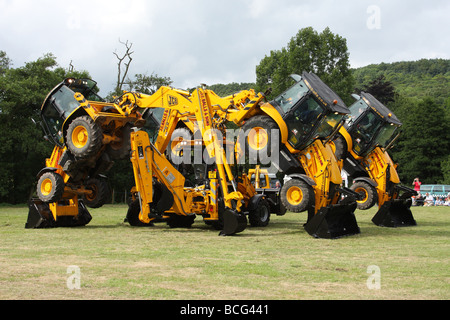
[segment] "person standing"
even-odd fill
[[[418,177],[416,178],[415,178],[412,184],[414,186],[414,190],[418,192],[420,191],[421,182],[420,182]]]

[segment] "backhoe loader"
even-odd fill
[[[148,109],[145,116],[157,125],[158,129],[152,144],[148,133],[144,130],[138,130],[131,133],[131,147],[132,153],[131,160],[134,172],[136,199],[130,207],[127,216],[129,222],[142,225],[160,221],[167,221],[170,226],[188,226],[193,223],[196,215],[201,215],[206,223],[211,224],[221,229],[221,235],[231,235],[242,231],[246,228],[247,220],[244,209],[251,208],[252,200],[243,208],[244,197],[239,191],[224,149],[220,126],[212,116],[213,112],[210,100],[211,92],[199,87],[192,94],[187,91],[165,87],[161,87],[153,95],[149,95],[133,92],[125,92],[118,100],[118,106],[130,114],[138,110]],[[206,184],[192,187],[185,185],[186,179],[163,154],[170,142],[177,125],[182,118],[194,118],[209,157],[214,160],[214,170],[208,171],[208,179]]]
[[[256,94],[254,90],[244,90],[235,95],[222,98],[210,93],[209,99],[214,113],[214,118],[223,123],[230,121],[241,128],[236,145],[237,161],[242,164],[247,161],[251,164],[259,163],[272,165],[285,174],[288,180],[282,187],[280,196],[285,209],[295,212],[309,211],[305,230],[311,235],[318,238],[337,238],[342,236],[360,233],[354,214],[358,194],[347,188],[341,187],[342,181],[340,167],[328,142],[338,131],[343,124],[345,115],[350,112],[343,101],[313,73],[304,72],[302,76],[291,75],[295,82],[293,86],[270,102],[265,102],[267,94],[271,91]],[[191,120],[187,117],[183,122],[191,131],[195,130]]]
[[[347,235],[358,234],[360,231],[354,215],[358,195],[349,189],[341,186],[342,182],[339,165],[328,142],[337,132],[343,124],[344,116],[350,112],[343,101],[313,73],[304,72],[300,75],[291,75],[296,83],[272,101],[242,108],[239,120],[234,122],[241,126],[241,132],[238,139],[237,151],[241,158],[247,156],[248,161],[254,162],[261,158],[261,154],[268,156],[272,164],[285,174],[286,181],[281,189],[281,200],[287,210],[295,212],[308,211],[308,217],[304,228],[312,236],[318,238],[336,238]],[[245,110],[249,114],[242,114]]]
[[[90,216],[78,195],[84,195],[86,199],[98,197],[100,188],[86,184],[111,166],[110,157],[122,157],[132,151],[132,161],[139,204],[138,220],[145,225],[160,219],[168,221],[169,225],[189,225],[197,213],[203,215],[204,220],[222,229],[221,234],[230,235],[243,231],[247,223],[246,217],[242,212],[242,195],[237,191],[235,182],[221,145],[216,136],[216,127],[211,116],[207,93],[200,88],[192,95],[185,91],[166,87],[161,88],[152,96],[127,91],[113,103],[98,102],[93,100],[86,100],[85,95],[93,93],[92,81],[67,79],[51,91],[44,102],[41,112],[44,130],[56,145],[51,159],[47,159],[47,166],[38,174],[37,198],[31,199],[27,228],[58,226],[63,217],[68,216],[75,222],[68,225],[83,225],[90,221]],[[171,164],[162,153],[166,149],[175,126],[182,116],[197,118],[202,136],[211,158],[216,159],[216,170],[210,173],[210,184],[193,188],[184,188],[184,178]],[[145,124],[141,111],[147,109],[147,118],[152,120],[146,131],[137,129]],[[150,142],[149,133],[154,135],[156,131],[157,137],[154,144]],[[80,219],[82,214],[89,215],[89,219]],[[131,132],[131,127],[135,127],[136,132]],[[230,182],[233,190],[227,189]],[[135,221],[137,217],[132,217],[131,221]],[[78,220],[88,221],[82,224]]]
[[[376,225],[390,227],[417,225],[410,209],[412,202],[411,197],[416,194],[415,190],[400,185],[400,180],[396,169],[397,167],[387,152],[399,137],[402,124],[398,118],[384,105],[369,93],[361,92],[360,95],[352,95],[357,100],[350,108],[351,113],[346,122],[332,142],[337,157],[344,160],[343,168],[349,175],[353,183],[350,188],[361,195],[361,199],[357,201],[357,208],[363,210],[369,209],[377,203],[379,209],[372,220]]]
[[[96,82],[89,79],[78,79],[68,78],[53,88],[45,99],[41,108],[41,123],[46,139],[54,144],[54,149],[50,158],[46,159],[46,166],[37,175],[36,197],[29,199],[29,212],[26,228],[33,228],[59,226],[77,226],[86,224],[92,219],[86,207],[100,208],[108,199],[110,193],[106,178],[102,175],[111,168],[114,159],[120,159],[128,156],[130,151],[129,138],[131,125],[139,126],[143,125],[144,121],[139,113],[126,114],[112,103],[106,103],[96,93]]]

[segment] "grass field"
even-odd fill
[[[396,229],[377,227],[370,221],[377,209],[356,212],[361,234],[334,240],[314,239],[305,232],[302,226],[306,219],[306,214],[288,213],[283,217],[273,216],[267,228],[248,228],[238,235],[230,237],[219,237],[218,232],[207,226],[198,217],[191,229],[171,229],[164,223],[151,228],[132,227],[122,222],[128,208],[124,205],[107,205],[99,209],[90,209],[93,219],[85,228],[24,229],[28,211],[25,206],[0,206],[0,299],[146,299],[171,300],[260,299],[285,300],[322,299],[345,300],[362,299],[431,299],[446,300],[450,298],[450,207],[413,207],[413,214],[419,226]],[[366,283],[375,276],[367,271],[369,266],[378,266],[380,289],[372,289]],[[68,266],[78,266],[80,289],[69,289],[74,274],[68,272]]]

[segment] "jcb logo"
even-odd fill
[[[178,99],[175,97],[168,95],[168,102],[169,106],[173,106],[178,104]]]

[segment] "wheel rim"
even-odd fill
[[[250,131],[248,135],[248,142],[250,147],[254,150],[260,150],[264,148],[268,143],[268,135],[266,130],[260,127],[255,127],[250,130]]]
[[[88,138],[88,132],[84,126],[78,126],[73,130],[72,135],[72,142],[74,146],[78,148],[82,148],[87,144]]]
[[[98,190],[96,185],[92,185],[88,187],[92,192],[85,195],[86,199],[90,200],[88,201],[93,201],[97,197],[98,191]]]
[[[261,221],[266,221],[268,218],[270,214],[268,208],[265,206],[263,206],[261,212],[260,210],[260,215]]]
[[[303,197],[303,193],[301,189],[298,187],[294,186],[290,188],[289,188],[286,194],[287,199],[290,204],[295,205],[299,205],[302,201]]]
[[[368,199],[368,193],[366,189],[361,187],[359,187],[354,190],[354,191],[359,194],[362,194],[363,196],[364,197],[360,200],[357,200],[357,203],[363,203],[367,201]]]
[[[40,190],[42,194],[42,195],[46,196],[50,194],[53,187],[53,184],[51,180],[52,179],[46,178],[41,184]]]

